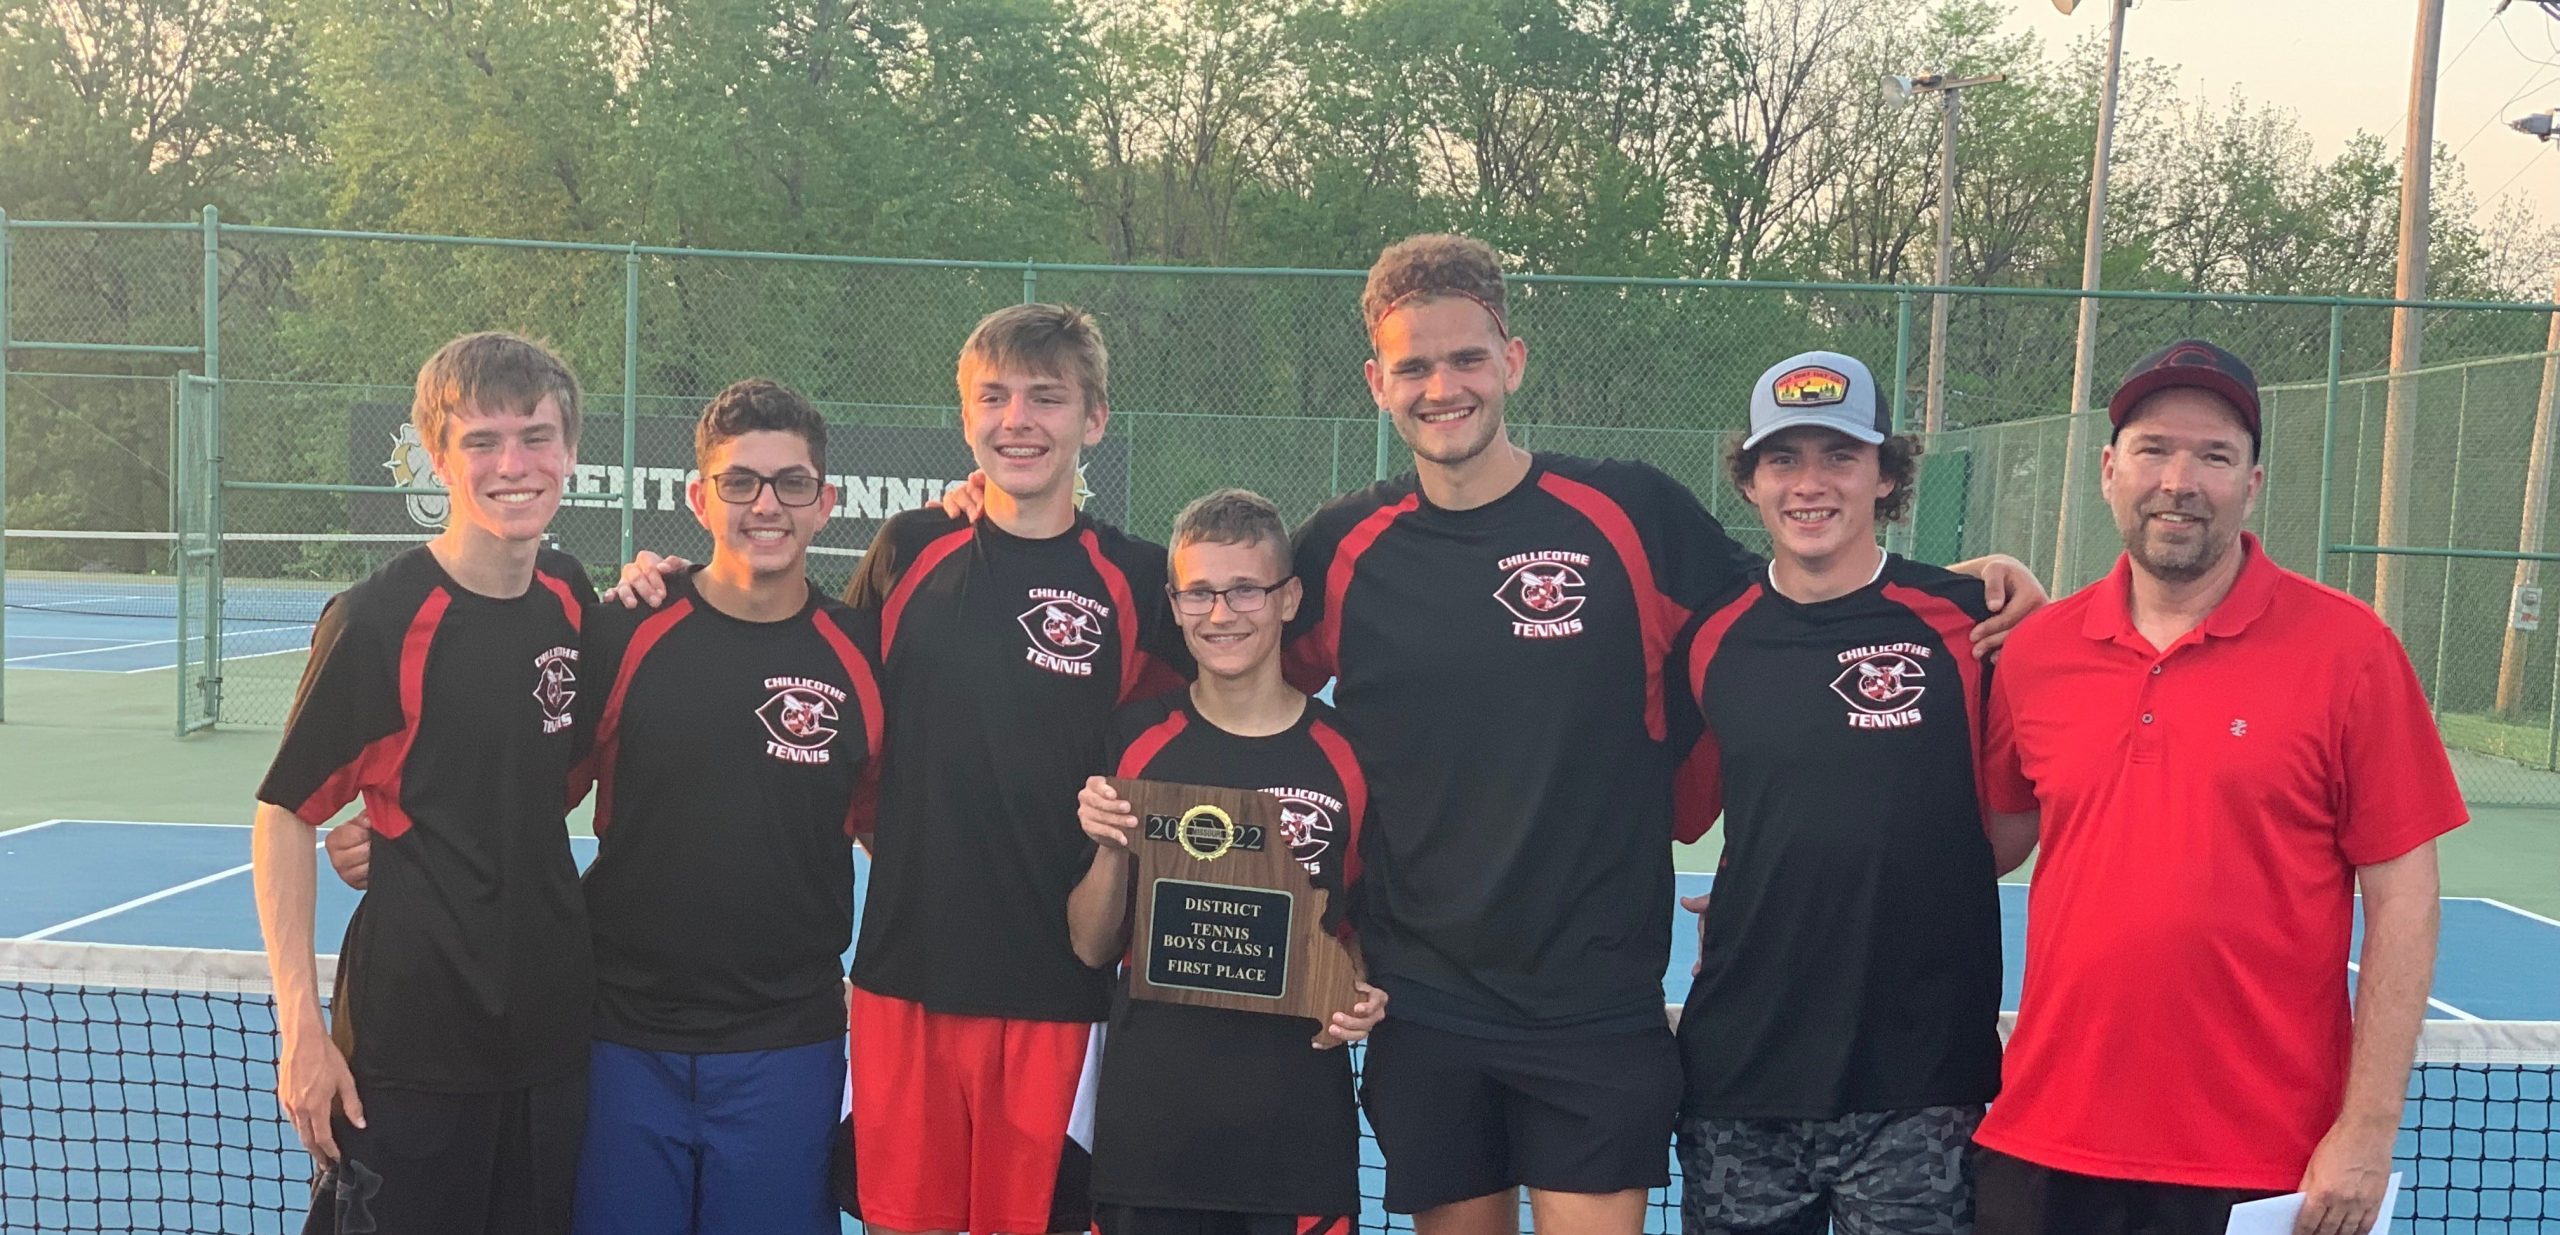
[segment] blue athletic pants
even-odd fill
[[[847,1063],[843,1039],[772,1051],[707,1054],[650,1051],[598,1041],[591,1049],[589,1113],[577,1177],[573,1228],[577,1235],[837,1235],[841,1224],[827,1183],[831,1140],[838,1127]]]

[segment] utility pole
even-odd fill
[[[1942,289],[1951,283],[1952,224],[1958,183],[1956,138],[1961,114],[1961,90],[1942,89],[1943,102],[1939,205],[1933,282]],[[1941,289],[1933,295],[1924,431],[1932,441],[1944,427],[1944,408],[1950,303],[1948,294]]]
[[[2542,552],[2544,517],[2547,504],[2555,405],[2560,405],[2560,312],[2552,313],[2532,431],[2518,550],[2521,555]],[[2512,719],[2522,705],[2529,631],[2521,623],[2530,614],[2537,625],[2539,616],[2538,561],[2521,557],[2516,563],[2510,619],[2503,641],[2496,700],[2500,717]],[[2554,302],[2560,304],[2560,286],[2554,286]]]
[[[2427,296],[2434,111],[2444,0],[2420,0],[2403,171],[2396,300],[2422,300]],[[2405,545],[2415,426],[2413,372],[2422,361],[2423,312],[2405,305],[2394,310],[2380,480],[2378,544],[2387,548]],[[2387,553],[2377,556],[2373,602],[2377,613],[2397,629],[2407,560]]]
[[[1952,222],[1958,181],[1956,139],[1961,117],[1961,93],[1968,88],[2005,81],[2005,73],[1957,79],[1937,74],[1914,78],[1895,76],[1885,78],[1886,99],[1894,107],[1906,106],[1918,94],[1938,93],[1942,101],[1940,187],[1934,284],[1942,289],[1951,283]],[[1933,293],[1929,366],[1925,398],[1924,433],[1934,436],[1944,428],[1944,403],[1950,298],[1945,291]]]
[[[2063,482],[2050,580],[2059,590],[2074,586],[2076,581],[2068,576],[2069,555],[2083,503],[2080,494],[2088,470],[2094,466],[2086,417],[2091,405],[2099,302],[2091,294],[2100,288],[2104,246],[2106,197],[2112,137],[2117,112],[2126,15],[2132,0],[2109,0],[2110,28],[2091,181],[2091,189],[2084,244],[2084,262],[2072,392],[2066,429]],[[2054,0],[2058,9],[2068,14],[2077,0]]]

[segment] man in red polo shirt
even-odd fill
[[[2438,920],[2435,838],[2467,818],[2419,681],[2395,636],[2364,603],[2276,566],[2242,528],[2262,487],[2259,393],[2248,367],[2216,345],[2187,339],[2142,360],[2113,397],[2100,479],[2127,549],[2112,575],[2026,621],[2009,640],[1993,689],[1986,788],[1997,811],[2041,810],[2042,857],[2032,880],[2024,994],[1999,1097],[1978,1132],[1977,1235],[2223,1232],[2233,1202],[2297,1189],[2309,1194],[2296,1235],[2362,1234],[2377,1216],[2430,979]],[[2351,1013],[2346,962],[2358,888],[2366,917],[2357,997]]]

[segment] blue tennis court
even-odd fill
[[[309,1166],[274,1115],[271,1019],[252,982],[238,987],[171,974],[182,995],[116,988],[46,995],[43,976],[14,972],[0,986],[0,1229],[11,1235],[93,1221],[105,1230],[286,1230]],[[248,829],[242,825],[59,820],[0,834],[0,940],[105,946],[95,951],[147,966],[193,967],[171,948],[226,961],[224,973],[256,972],[260,939],[250,890]],[[2413,1078],[2412,1130],[2403,1133],[2403,1155],[2420,1159],[2403,1210],[2431,1217],[2417,1229],[2454,1232],[2560,1231],[2560,1177],[2554,1177],[2553,1057],[2429,1067]],[[2499,1027],[2450,1022],[2560,1021],[2560,923],[2492,900],[2447,898],[2432,1014],[2448,1034]],[[2008,1007],[2014,1007],[2024,940],[2026,888],[2002,886]],[[1695,948],[1694,917],[1668,905],[1675,950],[1664,983],[1672,999],[1685,992]],[[327,947],[339,939],[358,896],[323,876],[315,936]],[[1677,1229],[1676,1184],[1656,1206],[1648,1229]],[[1372,1147],[1362,1190],[1373,1197],[1381,1186]],[[1681,874],[1682,893],[1707,891],[1710,876]],[[591,838],[573,839],[581,867],[594,855]],[[858,895],[868,866],[856,857]]]
[[[120,576],[97,579],[13,575],[7,584],[8,621],[0,655],[9,669],[44,669],[133,674],[172,669],[179,664],[175,582],[164,578]],[[226,662],[297,653],[309,647],[312,627],[330,591],[293,588],[244,588],[227,591],[221,658]]]

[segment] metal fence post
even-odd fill
[[[620,548],[622,561],[629,562],[634,556],[634,538],[636,475],[636,392],[638,377],[640,253],[634,241],[625,255],[625,285],[626,305],[623,360],[621,506]]]
[[[2427,684],[2431,706],[2440,719],[2444,711],[2443,697],[2450,626],[2452,577],[2457,561],[2449,557],[2444,559],[2433,674]],[[2453,547],[2461,529],[2460,516],[2461,463],[2467,431],[2467,412],[2470,370],[2461,370],[2462,392],[2457,401],[2457,417],[2453,456],[2453,475],[2450,485],[2447,533],[2447,548]]]
[[[220,376],[219,327],[220,282],[219,269],[220,222],[218,208],[208,204],[202,212],[203,316],[202,366],[207,387],[208,437],[206,487],[212,567],[206,585],[206,622],[205,713],[219,722],[223,669],[224,585],[227,565],[224,554],[226,528],[222,487],[225,431],[222,422],[223,389]]]
[[[2312,565],[2314,581],[2326,583],[2326,567],[2331,547],[2331,500],[2334,478],[2334,442],[2341,376],[2342,327],[2345,304],[2334,301],[2330,307],[2325,391],[2316,521],[2316,547]]]
[[[1907,421],[1906,407],[1912,324],[1912,293],[1903,289],[1896,294],[1896,349],[1893,372],[1892,423],[1896,432],[1900,432]]]
[[[1027,304],[1036,303],[1038,299],[1037,288],[1037,267],[1035,261],[1026,261],[1023,268],[1022,285],[1022,303]]]
[[[5,641],[5,589],[7,549],[5,531],[8,526],[6,480],[7,387],[10,271],[9,262],[9,227],[5,209],[0,211],[0,641]],[[0,657],[0,723],[6,720],[5,657]]]

